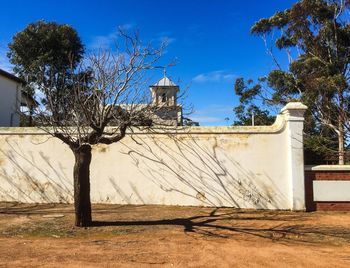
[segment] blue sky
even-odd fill
[[[28,1],[12,0],[3,2],[0,14],[0,68],[11,69],[6,59],[7,45],[15,33],[22,30],[27,24],[41,19],[69,24],[77,30],[87,49],[93,49],[101,46],[108,47],[112,42],[112,36],[118,26],[135,27],[140,30],[141,39],[148,40],[157,40],[168,39],[169,43],[166,53],[159,64],[166,64],[176,57],[177,65],[168,69],[166,74],[183,88],[189,86],[187,102],[192,103],[195,111],[191,117],[204,125],[226,125],[234,120],[232,109],[239,102],[233,91],[234,79],[241,76],[248,78],[255,78],[265,74],[274,68],[272,60],[267,54],[262,39],[250,35],[249,31],[254,22],[263,17],[271,16],[277,11],[287,9],[296,1],[264,0],[237,1],[221,0],[212,1],[200,0],[193,0],[161,1],[157,0],[111,1],[104,0],[94,1],[87,0],[73,1],[44,1],[34,0]],[[162,69],[150,79],[154,82],[163,75]],[[224,120],[227,116],[231,121]]]

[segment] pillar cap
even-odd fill
[[[281,113],[285,118],[286,121],[304,121],[304,114],[308,107],[300,102],[289,102],[286,106],[281,109]]]
[[[286,104],[281,110],[282,113],[286,112],[284,111],[293,110],[300,110],[304,111],[307,110],[308,107],[302,103],[300,102],[290,102]]]

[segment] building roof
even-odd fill
[[[25,84],[25,81],[10,73],[4,70],[0,69],[0,76],[2,76],[14,81],[18,83]]]
[[[178,86],[167,77],[165,75],[163,78],[159,80],[156,84],[152,85],[152,87],[163,86],[173,86],[171,87]]]

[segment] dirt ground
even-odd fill
[[[315,213],[280,211],[262,211],[189,207],[112,205],[93,205],[94,226],[86,229],[73,227],[73,207],[69,205],[48,204],[44,205],[30,204],[0,203],[0,267],[165,267],[265,267],[350,267],[350,213],[341,212]]]

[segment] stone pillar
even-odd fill
[[[290,188],[290,205],[292,210],[305,210],[305,197],[304,174],[304,163],[303,140],[304,114],[307,108],[306,106],[299,102],[289,102],[281,111],[283,116],[286,123],[285,128],[287,135],[287,139],[286,143],[287,147],[287,168],[289,176]]]

